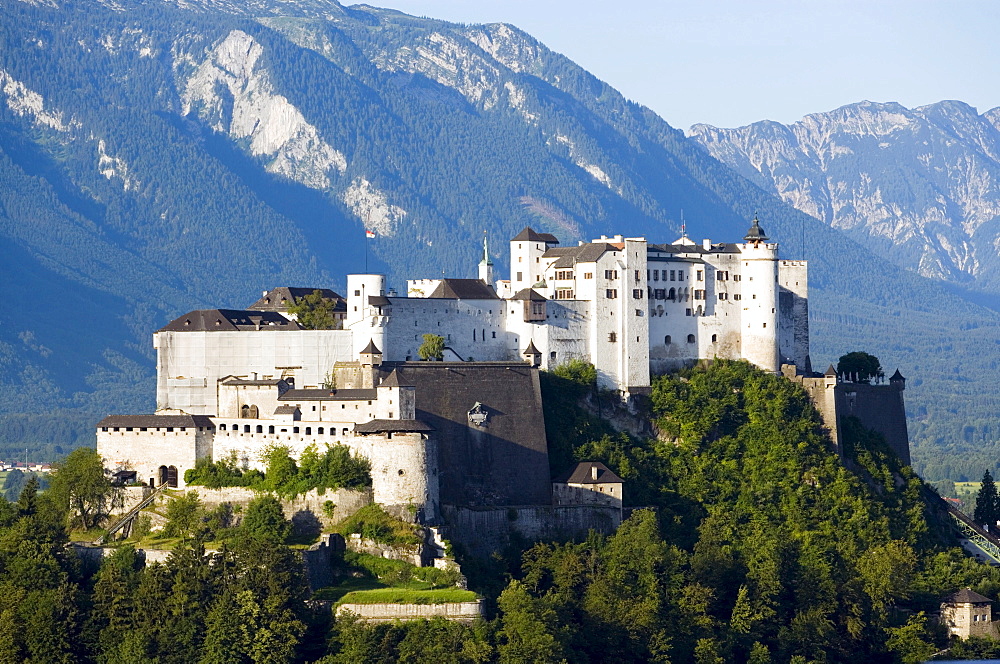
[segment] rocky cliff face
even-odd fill
[[[767,121],[731,130],[696,124],[688,133],[711,154],[800,210],[838,229],[907,268],[927,277],[951,281],[1000,294],[1000,184],[1000,108],[981,114],[962,102],[945,101],[911,110],[894,103],[858,102],[827,113],[814,113],[789,126]]]

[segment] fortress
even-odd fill
[[[451,507],[482,510],[507,506],[553,506],[553,491],[544,428],[538,373],[577,358],[594,364],[601,388],[617,391],[626,400],[650,391],[650,375],[713,358],[746,359],[768,372],[810,376],[807,264],[781,258],[755,217],[742,243],[694,242],[684,236],[672,244],[650,244],[644,238],[606,237],[563,248],[555,236],[526,228],[510,241],[510,278],[495,281],[486,241],[478,279],[421,279],[408,281],[406,297],[388,288],[384,275],[347,275],[347,298],[327,290],[320,294],[333,303],[338,329],[305,330],[287,309],[314,289],[281,287],[266,293],[246,310],[196,310],[178,318],[153,334],[157,355],[157,414],[110,416],[98,424],[98,450],[110,468],[134,470],[144,482],[184,486],[183,473],[204,456],[217,460],[234,454],[247,467],[260,467],[262,450],[279,443],[298,455],[307,445],[340,442],[371,461],[374,501],[434,523]],[[556,487],[558,508],[621,510],[622,496],[595,482],[575,482],[573,491]],[[445,341],[444,362],[416,361],[424,333],[440,335]],[[562,479],[584,477],[589,470],[567,468]]]

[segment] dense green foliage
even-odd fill
[[[313,443],[305,448],[297,461],[293,459],[288,448],[283,446],[275,446],[266,451],[265,458],[266,472],[241,468],[235,454],[215,462],[206,457],[198,460],[195,468],[185,471],[185,480],[187,484],[218,488],[230,486],[239,486],[277,493],[282,496],[293,497],[316,489],[321,496],[328,489],[360,489],[371,485],[370,464],[365,458],[352,453],[349,447],[340,444],[326,445],[322,454]]]
[[[336,318],[334,313],[336,302],[323,296],[322,292],[318,289],[300,298],[288,308],[288,313],[296,315],[297,322],[306,329],[317,330],[342,329],[342,322]]]
[[[372,503],[360,509],[338,526],[339,532],[344,535],[359,534],[364,538],[389,546],[415,546],[423,540],[414,524],[392,516],[376,503]]]

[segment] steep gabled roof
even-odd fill
[[[890,382],[899,381],[904,381],[905,379],[900,372],[898,368],[890,378]]]
[[[542,354],[538,350],[533,343],[533,340],[529,340],[529,344],[527,348],[521,353],[527,356],[534,355],[538,355]]]
[[[368,345],[362,350],[360,354],[374,354],[381,355],[382,351],[380,350],[374,345],[373,340],[370,339]]]
[[[413,387],[413,386],[402,381],[397,371],[394,369],[379,383],[379,387],[391,387],[395,388],[408,387]]]
[[[579,462],[554,480],[552,482],[570,484],[594,484],[623,483],[623,480],[619,477],[601,462]],[[595,466],[597,469],[597,478],[594,479],[592,470]]]
[[[286,318],[276,311],[262,311],[215,309],[195,310],[177,318],[157,332],[172,331],[291,331],[303,329],[299,324]]]
[[[991,603],[992,600],[968,588],[964,588],[950,595],[943,600],[943,603],[952,604],[957,604],[970,603],[974,604]]]
[[[480,279],[443,279],[428,297],[432,299],[464,299],[475,300],[498,299],[497,293]]]

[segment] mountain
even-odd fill
[[[810,259],[813,362],[819,369],[849,350],[866,349],[911,378],[907,392],[918,469],[957,478],[978,466],[944,466],[939,450],[954,444],[953,453],[997,439],[993,417],[998,405],[992,374],[1000,360],[1000,316],[971,297],[894,265],[827,224],[802,213],[712,156],[662,119],[511,25],[455,25],[362,5],[344,7],[330,0],[197,1],[0,0],[6,19],[0,26],[0,250],[7,305],[0,309],[0,385],[7,396],[0,407],[0,452],[48,444],[63,447],[92,440],[94,423],[105,413],[152,410],[152,332],[187,309],[248,306],[261,290],[280,285],[342,288],[346,272],[386,270],[392,285],[417,276],[474,276],[483,231],[490,233],[498,271],[506,270],[506,240],[527,224],[558,235],[564,244],[616,231],[670,242],[678,236],[682,210],[693,235],[731,241],[742,236],[756,211],[787,257]],[[365,248],[364,225],[379,233]]]
[[[689,134],[713,155],[768,191],[775,192],[788,203],[838,229],[897,264],[925,276],[1000,295],[1000,108],[981,114],[965,103],[949,100],[909,110],[897,103],[876,103],[864,101],[826,113],[814,113],[791,125],[765,121],[734,129],[721,129],[704,124],[692,126]]]

